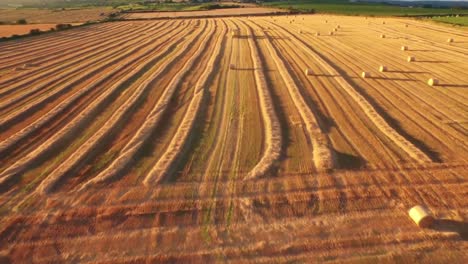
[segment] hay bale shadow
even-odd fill
[[[463,241],[468,241],[468,222],[459,221],[448,219],[436,219],[431,229],[438,231],[445,232],[454,232],[459,234]]]

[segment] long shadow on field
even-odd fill
[[[436,219],[432,227],[432,229],[443,232],[455,232],[459,234],[464,241],[468,241],[468,222],[459,221],[447,219]]]
[[[440,61],[436,60],[438,61],[423,60],[416,60],[416,62],[425,63],[452,63],[448,61]]]
[[[192,162],[190,159],[195,157],[195,155],[187,153],[192,153],[196,154],[198,152],[196,150],[201,146],[203,139],[206,135],[204,135],[204,127],[209,125],[207,121],[208,109],[211,104],[215,104],[214,100],[217,98],[213,97],[212,91],[208,89],[203,91],[204,95],[199,112],[196,117],[197,123],[196,121],[194,125],[192,131],[186,141],[185,145],[182,149],[182,154],[175,162],[174,166],[172,166],[172,170],[163,178],[162,183],[173,183],[180,179],[187,172],[183,169]],[[216,71],[213,71],[208,77],[206,82],[205,87],[210,87],[213,83],[216,77]],[[220,54],[224,54],[226,49],[226,40],[224,39],[221,45]],[[215,65],[219,64],[223,57],[221,56],[215,61]],[[172,113],[170,110],[168,113]]]
[[[367,77],[370,79],[380,80],[384,80],[401,81],[416,81],[415,79],[405,78],[396,78],[380,77]],[[360,78],[359,76],[358,78]]]
[[[455,84],[439,84],[438,86],[450,87],[455,88],[468,88],[468,84],[464,85],[464,84],[459,85]]]
[[[358,170],[364,167],[366,163],[361,157],[341,152],[339,152],[335,150],[336,160],[337,158],[337,163],[339,164],[339,168],[344,169]]]
[[[417,74],[427,73],[429,72],[421,71],[411,71],[395,70],[389,70],[386,72],[391,73],[401,73],[412,74],[410,73]]]
[[[427,145],[422,141],[414,137],[408,133],[401,127],[400,122],[393,118],[377,103],[373,97],[372,97],[363,89],[356,83],[353,81],[352,77],[348,76],[346,72],[333,62],[325,56],[318,52],[306,42],[300,40],[304,45],[321,57],[324,61],[330,65],[367,100],[382,117],[387,121],[389,125],[393,128],[402,136],[412,143],[418,148],[431,158],[433,162],[442,162],[439,154],[433,150]]]
[[[17,175],[16,177],[13,177],[1,184],[0,185],[0,194],[7,192],[12,188],[18,184],[21,180],[21,175]]]

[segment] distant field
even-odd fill
[[[233,15],[231,16],[242,15],[267,14],[272,13],[283,12],[284,10],[279,9],[275,8],[257,7],[247,7],[243,8],[236,8],[220,9],[201,11],[179,12],[151,12],[131,13],[123,14],[121,17],[125,19],[140,19],[163,18],[186,17],[193,17],[216,16],[226,16]]]
[[[112,9],[107,7],[101,8],[78,9],[66,10],[60,10],[38,9],[0,9],[0,22],[9,23],[14,23],[20,19],[26,19],[28,23],[32,23],[36,24],[41,23],[81,23],[89,21],[99,20],[104,18],[113,11]]]
[[[468,26],[468,16],[464,16],[462,17],[434,17],[432,18],[434,21],[446,23],[458,25],[463,26]]]
[[[136,3],[134,4],[130,4],[118,6],[117,9],[127,11],[134,10],[132,11],[143,10],[166,11],[198,11],[218,9],[227,8],[241,8],[241,4],[229,3],[219,3],[221,4],[213,3],[196,4],[184,3],[176,3],[148,4],[144,4]]]
[[[26,25],[0,25],[0,37],[9,37],[16,34],[17,35],[22,35],[30,33],[31,28],[32,29],[38,29],[42,31],[47,31],[51,29],[51,28],[55,28],[56,24],[30,24]]]
[[[358,15],[400,16],[439,15],[454,14],[468,14],[468,10],[459,10],[435,8],[417,8],[401,7],[389,5],[368,3],[349,3],[348,1],[336,0],[295,1],[294,0],[286,2],[282,1],[274,2],[267,2],[263,5],[274,7],[308,11],[310,10],[314,10],[319,13],[331,13],[335,14]]]

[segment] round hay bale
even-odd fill
[[[334,32],[338,32],[336,31],[339,29],[335,28],[333,30]]]
[[[340,25],[337,25],[336,28],[340,28]]]
[[[232,70],[235,69],[235,64],[230,64],[229,68]]]
[[[413,207],[408,211],[409,215],[412,219],[419,227],[426,228],[432,226],[434,219],[429,210],[421,205],[417,205]]]
[[[333,36],[334,34],[334,32],[332,31],[328,33],[330,34],[328,35]]]
[[[384,25],[387,23],[384,21],[381,23]]]
[[[313,74],[313,73],[312,69],[306,68],[305,71],[305,75],[308,75],[306,76],[311,75]]]
[[[405,24],[405,26],[407,29],[409,25],[407,24]]]
[[[450,38],[446,41],[449,43],[455,42],[454,41],[454,39],[452,38]]]
[[[315,35],[316,36],[320,36],[320,32],[316,32]]]
[[[439,80],[434,78],[430,78],[427,83],[428,83],[429,86],[435,86],[439,84]]]
[[[381,34],[380,37],[381,38],[385,38],[386,37],[385,34]]]
[[[415,61],[415,57],[413,56],[408,56],[407,59],[408,62],[414,62]]]
[[[365,71],[361,73],[361,77],[364,78],[369,78],[370,77],[370,73],[369,72],[365,72]]]
[[[387,66],[380,65],[382,66],[379,67],[379,71],[382,72],[387,72],[388,70]]]
[[[407,51],[408,49],[408,47],[406,46],[402,46],[401,49],[403,51]]]

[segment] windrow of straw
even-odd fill
[[[46,70],[39,68],[35,70],[26,71],[22,74],[16,74],[7,79],[0,80],[0,87],[8,83],[16,84],[10,88],[13,88],[18,85],[28,85],[30,82],[27,77],[34,75],[34,77],[49,77],[57,73],[57,70],[66,69],[70,69],[80,64],[72,59],[77,58],[81,59],[89,55],[96,56],[100,52],[92,53],[99,50],[103,47],[107,50],[111,50],[116,47],[115,43],[122,45],[122,40],[129,37],[125,34],[118,34],[123,28],[110,30],[103,35],[99,34],[100,38],[95,38],[96,34],[91,30],[90,38],[84,38],[77,42],[77,40],[60,41],[54,40],[54,45],[50,45],[45,36],[43,37],[44,42],[32,51],[30,49],[26,52],[20,53],[16,53],[11,52],[9,56],[4,56],[0,62],[0,71],[11,68],[14,65],[18,65],[26,63],[36,63],[41,62],[41,66],[52,65],[57,66]],[[0,89],[0,95],[5,94],[9,89]],[[136,35],[128,40],[131,40],[138,37]],[[21,43],[20,46],[25,44],[21,41]],[[34,74],[41,72],[41,75]],[[28,48],[34,48],[29,45]],[[17,50],[23,50],[21,47]],[[6,59],[10,57],[11,61]],[[46,47],[44,50],[42,47]],[[47,63],[42,62],[47,61]],[[140,29],[144,30],[145,28]]]
[[[189,136],[193,128],[206,94],[209,77],[211,76],[214,71],[215,67],[221,56],[221,52],[222,42],[226,33],[225,27],[218,37],[215,43],[213,52],[211,54],[206,67],[195,86],[194,94],[186,113],[181,123],[167,149],[156,164],[150,171],[143,182],[148,185],[157,183],[166,175],[167,175],[178,158],[182,155],[184,147],[186,146]]]
[[[79,59],[65,65],[60,66],[72,70],[67,70],[62,74],[56,74],[51,78],[51,72],[46,70],[44,74],[39,74],[35,79],[16,82],[15,85],[9,87],[8,90],[1,91],[0,94],[5,93],[15,92],[23,88],[27,88],[18,95],[0,103],[0,110],[9,107],[18,102],[36,93],[46,90],[55,83],[60,81],[69,76],[73,76],[72,80],[61,84],[60,89],[48,93],[46,98],[43,98],[32,105],[20,108],[15,111],[10,118],[6,118],[0,121],[0,126],[10,120],[17,116],[21,115],[38,105],[42,105],[61,93],[69,90],[76,85],[93,76],[95,76],[111,65],[115,65],[119,61],[125,58],[130,54],[134,53],[138,49],[134,46],[139,46],[141,50],[144,46],[139,37],[135,37],[126,41],[124,46],[120,43],[102,49],[95,53],[89,52],[83,56],[79,56]],[[48,80],[38,85],[31,86],[32,81],[40,80],[42,78]],[[150,43],[151,39],[149,37],[144,43]],[[164,30],[165,28],[157,31],[156,34]],[[82,70],[90,68],[82,74]],[[21,79],[27,79],[24,75]],[[76,77],[72,75],[79,73]],[[111,50],[113,52],[105,52]],[[55,73],[58,69],[54,69]],[[100,62],[105,62],[100,64]],[[87,61],[86,63],[82,62]]]
[[[0,81],[0,87],[7,87],[3,89],[0,88],[0,96],[6,95],[20,91],[30,94],[36,91],[41,91],[45,88],[47,88],[52,84],[63,81],[65,77],[81,72],[91,66],[97,65],[106,58],[111,58],[115,57],[124,51],[140,43],[142,38],[137,33],[135,36],[122,38],[111,38],[111,42],[97,42],[102,44],[91,47],[85,48],[68,56],[62,55],[59,60],[52,58],[45,63],[36,63],[31,69],[20,74],[13,75],[11,78]],[[41,80],[47,80],[39,85],[32,86],[31,84]],[[154,32],[157,33],[166,30],[166,26]],[[121,44],[125,41],[125,45]],[[31,65],[31,63],[26,64]]]
[[[297,47],[300,47],[321,65],[330,75],[338,76],[334,78],[340,85],[354,100],[368,117],[382,133],[395,143],[399,147],[403,150],[416,161],[420,163],[428,163],[432,161],[427,155],[402,136],[393,128],[385,120],[363,96],[342,76],[338,72],[335,68],[326,62],[321,56],[311,49],[309,48],[295,36],[287,31],[290,36],[292,41],[296,44]]]
[[[141,55],[129,61],[118,64],[113,71],[94,80],[94,81],[78,91],[65,100],[60,103],[38,119],[29,125],[7,139],[1,142],[0,143],[0,154],[1,154],[8,149],[14,147],[16,143],[23,139],[53,119],[70,106],[90,91],[98,88],[104,82],[111,78],[115,72],[122,68],[124,68],[147,56],[152,52],[158,48],[160,48],[164,41],[158,41],[153,44]],[[136,73],[148,65],[149,64],[142,64],[141,66],[134,69],[130,74],[126,75],[126,78],[121,79],[111,90],[119,86],[129,80]],[[172,45],[164,48],[164,49],[158,57],[162,58],[162,57],[170,52]],[[128,52],[135,52],[137,49],[132,49]],[[148,43],[153,42],[149,38]]]
[[[33,151],[28,154],[0,173],[0,185],[28,168],[34,162],[45,155],[51,150],[73,136],[84,124],[99,112],[103,105],[107,103],[112,95],[118,92],[121,86],[139,72],[149,65],[151,60],[136,67],[123,78],[113,85],[107,90],[101,94],[92,102],[77,116],[45,142],[44,142]],[[9,148],[11,145],[25,137],[37,128],[45,124],[63,110],[84,94],[88,90],[95,89],[104,81],[111,77],[108,75],[103,78],[94,82],[87,87],[79,91],[62,103],[57,106],[41,118],[0,144],[0,149],[4,150]],[[171,52],[172,48],[179,42],[174,42],[172,45],[168,45],[158,57],[162,58]],[[127,67],[139,58],[124,63],[121,67]],[[147,52],[149,55],[152,49]]]
[[[164,91],[159,100],[147,117],[143,124],[119,153],[119,154],[109,166],[95,177],[84,184],[81,189],[84,189],[94,184],[108,181],[118,176],[121,171],[129,165],[138,151],[142,148],[161,121],[164,114],[167,109],[174,94],[184,77],[192,68],[195,62],[199,60],[205,49],[205,45],[214,33],[214,29],[211,29],[209,34],[202,33],[206,29],[201,26],[195,35],[203,35],[203,39],[195,52],[172,79]],[[189,50],[191,45],[193,45],[193,41],[189,41],[181,49],[182,51]]]
[[[334,166],[334,156],[332,147],[328,137],[324,134],[319,125],[317,118],[305,101],[298,87],[294,81],[287,68],[284,59],[279,56],[276,50],[272,45],[270,37],[268,37],[268,41],[265,42],[269,52],[269,54],[273,59],[285,83],[293,101],[305,124],[310,140],[313,145],[313,157],[315,166],[318,171],[326,171],[332,169]]]
[[[253,179],[264,175],[273,165],[279,158],[280,156],[282,144],[281,127],[277,116],[275,112],[271,96],[266,83],[263,64],[261,60],[256,42],[253,39],[253,33],[251,29],[249,29],[249,36],[248,41],[251,53],[251,57],[253,62],[255,79],[259,98],[261,111],[265,129],[265,141],[264,143],[265,147],[263,155],[259,162],[255,166],[248,174],[245,179]]]
[[[113,65],[120,60],[124,59],[136,51],[135,47],[122,55],[96,68],[90,72],[87,72],[78,76],[78,78],[74,78],[61,85],[62,87],[58,89],[53,90],[47,94],[47,96],[40,97],[36,100],[17,109],[13,112],[6,116],[0,119],[0,128],[8,125],[15,120],[21,117],[29,114],[34,112],[39,107],[48,103],[52,101],[62,94],[83,82],[83,80],[89,79],[94,76],[98,76],[103,70]],[[5,103],[0,105],[0,109],[7,107],[29,96],[32,92],[41,90],[48,87],[48,82],[32,89],[26,93],[16,98],[12,98],[12,100],[6,100]],[[107,76],[103,76],[99,79],[105,78]]]

